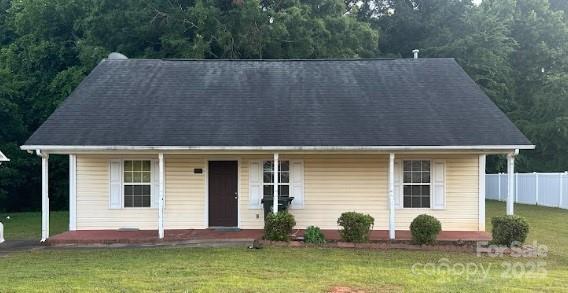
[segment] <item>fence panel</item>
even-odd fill
[[[508,193],[508,178],[507,174],[499,174],[500,180],[500,187],[499,200],[504,201],[506,201]]]
[[[538,205],[553,207],[558,207],[560,198],[560,179],[561,173],[540,173],[542,174],[537,174],[539,183],[538,198]]]
[[[499,182],[498,184],[499,178],[499,174],[487,174],[486,177],[486,198],[496,200],[500,199],[499,198]]]
[[[528,174],[523,173],[519,173],[517,179],[518,177],[517,187],[518,185],[516,197],[518,203],[537,205],[535,193],[536,191],[536,176],[533,174],[528,173]]]
[[[568,210],[568,172],[562,173],[516,173],[514,177],[516,181],[514,193],[515,202],[525,204],[540,205],[552,207],[560,207]],[[506,201],[508,186],[508,178],[507,174],[486,174],[486,198],[495,200]]]

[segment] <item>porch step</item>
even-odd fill
[[[214,231],[221,232],[239,232],[240,230],[240,228],[236,227],[210,227],[209,229]]]

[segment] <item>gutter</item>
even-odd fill
[[[534,149],[536,145],[488,145],[466,146],[123,146],[119,145],[105,146],[81,146],[73,145],[69,146],[61,145],[24,145],[20,147],[23,150],[35,150],[39,154],[37,150],[50,151],[121,151],[125,150],[129,151],[136,150],[183,151],[200,150],[207,151],[216,150],[239,151],[390,151],[456,151],[465,150],[488,151],[508,151],[522,149]]]

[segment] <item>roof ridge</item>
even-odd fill
[[[203,62],[310,62],[333,61],[349,62],[358,61],[405,61],[428,60],[455,60],[455,58],[421,58],[417,59],[411,58],[346,58],[331,58],[309,59],[296,58],[288,59],[206,59],[184,58],[162,58],[158,59],[152,58],[140,58],[118,59],[111,59],[105,58],[102,60],[117,61],[141,61],[145,60],[150,61],[159,61],[192,62],[196,61]]]

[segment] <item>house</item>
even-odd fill
[[[419,214],[428,213],[440,219],[443,231],[485,231],[484,176],[486,155],[508,154],[510,176],[514,169],[514,158],[520,149],[534,149],[533,145],[495,105],[453,59],[271,60],[163,60],[110,58],[101,61],[63,103],[21,148],[39,154],[43,163],[43,207],[42,240],[49,238],[48,159],[50,154],[69,154],[70,174],[70,230],[111,230],[128,229],[153,230],[163,239],[165,230],[228,227],[247,229],[263,229],[262,197],[293,196],[290,209],[300,229],[312,225],[331,230],[338,228],[336,222],[342,211],[367,212],[375,218],[374,230],[388,230],[388,237],[394,239],[398,230],[408,230],[410,222]],[[510,199],[507,212],[513,212]]]

